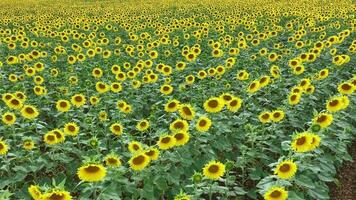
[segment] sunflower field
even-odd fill
[[[0,8],[0,200],[135,200],[241,200],[254,199],[277,200],[323,200],[330,199],[329,183],[339,184],[335,173],[343,162],[353,160],[347,150],[356,135],[356,60],[356,4],[350,0],[220,0],[146,0],[99,0],[1,0]]]

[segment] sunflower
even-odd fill
[[[122,91],[122,87],[121,83],[115,82],[111,83],[111,84],[110,88],[112,92],[117,93],[121,91]]]
[[[186,132],[189,130],[189,125],[187,121],[185,120],[179,119],[177,119],[173,121],[170,125],[169,129],[173,132],[177,132],[181,131]]]
[[[150,157],[148,156],[144,153],[139,153],[141,154],[137,154],[130,158],[129,163],[131,169],[138,171],[143,170],[150,162]]]
[[[41,200],[72,200],[72,197],[68,191],[55,189],[50,192],[49,192],[42,194],[42,196]]]
[[[196,126],[195,126],[198,131],[201,132],[205,132],[209,130],[212,124],[212,122],[209,118],[205,116],[201,116],[197,121]]]
[[[108,85],[103,82],[99,82],[101,81],[97,82],[95,86],[97,91],[98,92],[100,93],[104,93],[110,90],[110,87]]]
[[[157,145],[158,145],[160,149],[165,150],[172,148],[176,144],[176,140],[175,137],[168,135],[164,135],[160,136],[160,137],[157,143]]]
[[[23,143],[23,145],[22,145],[25,150],[31,150],[35,147],[35,143],[30,139],[26,139]]]
[[[260,122],[265,123],[271,122],[270,121],[272,118],[271,113],[267,111],[264,111],[260,113],[258,117],[258,120],[259,118]]]
[[[56,103],[56,109],[61,112],[66,112],[70,110],[71,106],[70,102],[66,100],[58,100]]]
[[[251,94],[255,93],[256,92],[260,89],[260,86],[259,81],[255,80],[251,82],[247,88],[247,92]]]
[[[96,78],[99,78],[103,76],[103,72],[101,68],[97,67],[93,69],[92,72],[92,76]]]
[[[136,128],[140,131],[145,131],[149,128],[150,124],[148,120],[144,119],[144,120],[139,121],[136,126]]]
[[[39,114],[38,110],[33,106],[29,105],[25,105],[21,110],[21,114],[24,118],[28,119],[32,119],[36,118]]]
[[[348,97],[346,96],[342,96],[340,97],[342,104],[342,109],[346,109],[349,105],[350,101]]]
[[[346,82],[339,84],[337,90],[338,88],[339,93],[344,94],[352,94],[355,88],[355,87],[352,83]]]
[[[288,192],[282,187],[273,187],[269,189],[264,195],[264,199],[267,200],[286,200],[288,197]]]
[[[44,137],[44,142],[49,145],[57,144],[58,142],[57,143],[57,138],[55,134],[53,132],[49,132],[45,134]]]
[[[111,154],[107,155],[104,159],[106,166],[113,167],[118,167],[122,165],[120,158],[116,155],[114,154]]]
[[[16,121],[16,117],[14,113],[9,112],[5,112],[2,116],[2,119],[3,123],[7,125],[11,125],[15,123]]]
[[[167,95],[171,94],[173,91],[173,87],[171,85],[165,84],[161,86],[160,91],[162,94]]]
[[[105,178],[106,174],[106,168],[101,164],[93,163],[95,164],[86,164],[77,169],[77,174],[80,180],[90,182],[94,182],[101,181]]]
[[[225,165],[223,163],[214,161],[210,161],[209,163],[204,166],[203,171],[204,176],[208,178],[209,179],[216,180],[223,176],[225,172]]]
[[[68,122],[70,123],[66,123],[64,127],[64,132],[66,135],[75,136],[77,135],[80,129],[78,125],[74,122]]]
[[[190,136],[188,132],[184,132],[182,131],[180,132],[176,132],[174,135],[174,137],[176,140],[175,146],[182,146],[186,144],[189,140]]]
[[[19,110],[20,109],[23,107],[23,103],[22,102],[19,98],[15,97],[12,97],[10,100],[5,102],[8,106],[9,107],[13,109]]]
[[[110,126],[110,130],[113,134],[117,136],[121,135],[123,131],[123,127],[122,125],[118,123],[115,123]]]
[[[157,160],[159,156],[159,150],[156,148],[152,147],[150,148],[146,150],[145,149],[145,154],[150,157],[151,160]]]
[[[241,99],[238,97],[233,97],[227,104],[227,109],[232,112],[237,112],[241,107],[242,103],[242,99]]]
[[[178,110],[180,102],[178,100],[172,99],[173,100],[169,100],[165,105],[164,110],[167,112],[174,112]]]
[[[108,116],[107,112],[105,111],[101,111],[98,113],[98,117],[101,122],[103,122],[107,120]]]
[[[136,141],[133,141],[129,143],[128,148],[131,153],[135,153],[139,152],[143,150],[142,145],[140,142]]]
[[[282,120],[285,116],[285,114],[283,110],[276,110],[272,112],[271,115],[271,120],[274,122],[278,122]]]
[[[293,93],[289,95],[288,98],[288,103],[291,105],[295,105],[299,103],[301,99],[301,94],[299,93]]]
[[[223,101],[225,105],[232,100],[233,96],[232,94],[228,93],[224,93],[220,95],[219,98]]]
[[[63,132],[62,131],[58,129],[53,129],[55,130],[49,131],[55,135],[57,140],[56,139],[56,143],[60,143],[64,141],[65,140],[65,136]]]
[[[270,82],[270,76],[263,76],[258,80],[259,84],[260,89],[261,88],[267,86]]]
[[[323,128],[327,127],[332,124],[333,119],[333,115],[331,114],[325,113],[321,113],[319,114],[313,118],[313,123],[316,124],[320,125],[322,129]]]
[[[179,111],[180,116],[184,119],[188,120],[192,120],[195,116],[195,112],[192,106],[188,104],[181,104],[179,107],[178,111]]]
[[[334,97],[332,98],[327,101],[326,108],[329,112],[336,112],[342,109],[343,107],[343,103],[341,98],[339,97]]]
[[[183,193],[181,194],[180,194],[174,197],[174,200],[191,200],[191,199],[187,194]]]
[[[291,160],[287,160],[278,164],[274,172],[274,173],[278,175],[279,178],[284,179],[288,179],[292,178],[295,174],[297,170],[297,164]]]
[[[312,139],[309,132],[302,132],[304,133],[299,133],[294,137],[292,141],[291,146],[293,150],[300,153],[309,151],[311,149],[311,145]]]
[[[34,200],[42,200],[42,193],[40,187],[37,185],[31,185],[28,187],[28,191],[31,196]]]
[[[80,94],[76,94],[71,97],[71,102],[74,106],[79,107],[83,106],[86,102],[86,99],[84,95]]]
[[[203,106],[206,112],[212,113],[216,113],[221,111],[224,107],[224,104],[220,98],[214,97],[212,97],[210,98],[204,102]]]
[[[0,137],[0,155],[5,155],[8,151],[8,145],[4,142],[6,141],[3,141]]]
[[[310,150],[313,150],[317,148],[320,144],[321,139],[319,135],[311,133],[310,135],[311,139]]]

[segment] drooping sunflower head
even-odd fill
[[[40,187],[37,185],[31,185],[28,187],[28,191],[31,196],[34,200],[41,200],[42,198],[42,193]]]
[[[5,155],[8,151],[8,147],[6,143],[5,144],[5,140],[4,142],[0,137],[0,155]]]
[[[106,174],[106,168],[101,164],[94,163],[92,164],[85,164],[79,168],[78,167],[77,174],[80,180],[90,182],[94,182],[101,181],[105,178]]]
[[[269,189],[264,195],[264,199],[267,200],[286,200],[288,197],[288,192],[282,187],[273,187]]]
[[[290,160],[286,160],[278,164],[275,170],[275,174],[277,174],[279,178],[284,179],[288,179],[292,178],[295,174],[297,170],[297,164],[294,162]]]
[[[69,192],[64,190],[55,189],[50,192],[47,192],[43,194],[41,200],[72,200],[72,197]]]
[[[205,177],[209,179],[216,180],[223,176],[225,172],[225,165],[223,163],[215,161],[211,161],[205,165],[203,169],[203,173]]]

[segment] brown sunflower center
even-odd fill
[[[24,110],[29,114],[34,114],[35,112],[33,108],[29,107],[28,107]]]
[[[133,162],[134,165],[139,165],[143,163],[144,163],[145,159],[145,157],[141,155],[140,155],[136,157],[135,157],[132,162]]]
[[[64,108],[67,107],[67,103],[63,101],[61,102],[60,103],[60,107]]]
[[[171,138],[169,137],[166,137],[162,138],[161,142],[166,144],[170,142],[171,140]]]
[[[277,198],[281,196],[283,194],[279,191],[276,190],[274,191],[270,194],[270,197],[275,198]]]
[[[283,163],[283,165],[279,167],[279,170],[282,172],[288,172],[290,169],[290,165],[285,163],[284,165]]]
[[[304,136],[302,137],[297,139],[296,144],[300,146],[300,145],[304,145],[306,142],[306,137]]]
[[[235,106],[239,103],[238,102],[237,100],[233,100],[230,102],[230,106],[234,107]]]
[[[13,116],[9,115],[6,115],[5,118],[7,121],[12,121],[13,120]]]
[[[219,166],[215,165],[211,165],[208,169],[209,172],[212,173],[217,173],[219,170]]]
[[[216,100],[211,100],[208,102],[208,106],[212,108],[214,108],[218,107],[219,102]]]
[[[317,122],[320,123],[321,123],[327,120],[327,117],[324,115],[320,115],[322,116],[318,117]]]
[[[100,171],[100,168],[97,166],[89,166],[84,169],[86,171],[84,172],[91,173],[96,173]]]
[[[344,90],[350,90],[351,88],[352,87],[348,84],[343,84],[341,88]]]
[[[65,200],[66,199],[64,194],[60,193],[53,193],[53,195],[52,193],[48,199],[51,200]]]
[[[173,136],[177,139],[175,140],[179,140],[178,141],[183,139],[184,138],[184,134],[180,133],[178,133]]]

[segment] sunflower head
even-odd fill
[[[209,179],[216,180],[223,176],[225,172],[225,165],[223,163],[215,161],[211,161],[205,165],[203,169],[203,173],[205,177]]]

